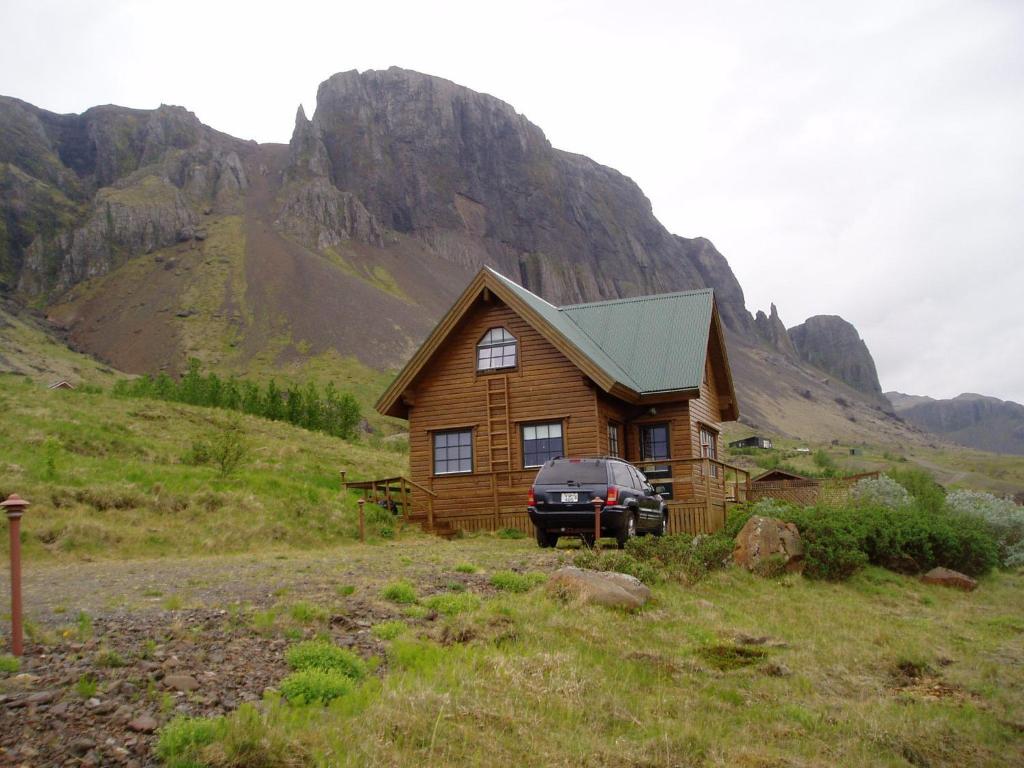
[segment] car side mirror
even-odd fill
[[[645,493],[650,494],[654,494],[655,490],[653,486],[649,484],[645,484],[644,489]]]

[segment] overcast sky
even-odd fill
[[[637,2],[358,2],[73,2],[0,0],[0,91],[58,112],[78,112],[101,102],[148,108],[162,103],[183,104],[216,129],[262,141],[288,141],[299,102],[312,114],[317,85],[333,72],[401,66],[445,77],[502,98],[543,128],[555,146],[587,155],[632,177],[645,190],[662,222],[676,234],[712,238],[737,273],[752,311],[775,302],[788,327],[814,314],[839,314],[855,324],[874,355],[883,388],[943,397],[971,391],[1024,401],[1024,2]]]

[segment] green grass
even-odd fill
[[[367,664],[352,652],[324,641],[307,641],[291,646],[285,653],[286,662],[293,670],[302,671],[310,669],[337,672],[353,679],[360,679],[366,676]]]
[[[17,673],[20,668],[20,663],[17,657],[5,654],[0,656],[0,673],[11,674]]]
[[[343,676],[312,675],[282,683],[284,700],[267,699],[255,730],[300,750],[310,764],[387,765],[811,766],[1019,765],[1019,714],[1024,704],[1024,673],[1019,664],[1024,574],[1001,573],[984,578],[978,591],[968,594],[925,585],[914,579],[872,567],[840,585],[791,576],[769,581],[737,569],[713,572],[696,585],[658,584],[651,607],[633,615],[591,606],[566,607],[541,591],[500,593],[468,611],[443,619],[445,632],[414,637],[398,622],[377,625],[373,634],[389,639],[384,677],[368,687],[354,686]],[[483,538],[464,544],[490,567],[517,562],[530,544]],[[392,553],[380,573],[406,576],[420,564],[400,566]],[[456,548],[438,558],[437,572],[449,571],[463,554]],[[333,701],[326,709],[307,710],[294,704]]]
[[[457,593],[444,593],[432,596],[423,600],[423,604],[428,608],[444,616],[451,616],[476,610],[480,605],[480,597],[470,592],[461,592]]]
[[[242,551],[272,546],[308,549],[354,539],[357,531],[356,495],[338,493],[338,469],[346,468],[349,477],[388,476],[407,472],[404,456],[254,417],[243,417],[243,426],[255,449],[249,461],[228,478],[221,478],[213,467],[187,465],[181,460],[194,441],[209,436],[216,413],[208,409],[154,401],[126,401],[79,391],[49,391],[26,380],[0,375],[0,439],[6,447],[0,466],[0,493],[17,492],[32,503],[23,521],[25,559],[135,557]],[[369,527],[372,540],[383,520],[372,519]]]
[[[493,574],[490,579],[490,583],[495,587],[500,590],[511,592],[526,592],[547,580],[543,573],[518,573],[511,571],[500,571]]]
[[[381,596],[386,600],[402,605],[410,605],[417,602],[417,597],[415,589],[408,581],[398,581],[389,584],[382,589]]]

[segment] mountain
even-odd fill
[[[972,393],[965,393],[951,399],[935,399],[887,391],[886,395],[900,417],[922,429],[963,445],[991,452],[1024,455],[1024,405]]]
[[[396,68],[336,74],[321,84],[312,118],[299,108],[290,144],[256,144],[216,132],[182,107],[161,106],[153,111],[99,106],[79,115],[57,115],[14,99],[0,99],[0,284],[10,297],[41,307],[72,344],[127,372],[180,371],[193,355],[221,372],[371,381],[403,363],[481,264],[489,264],[556,304],[704,287],[714,287],[726,329],[744,422],[754,427],[807,439],[899,439],[907,430],[885,412],[870,356],[851,325],[853,364],[825,355],[828,339],[850,337],[848,330],[806,322],[805,349],[786,331],[776,308],[755,318],[746,308],[743,291],[725,258],[707,238],[672,235],[653,216],[650,202],[630,178],[585,157],[554,148],[540,130],[506,103],[439,78]]]
[[[850,386],[869,397],[881,399],[882,392],[874,362],[866,345],[860,337],[855,327],[841,317],[832,315],[820,315],[809,318],[803,323],[789,329],[788,335],[800,359],[838,378]]]

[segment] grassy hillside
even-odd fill
[[[956,445],[934,436],[921,434],[915,439],[892,443],[881,440],[874,442],[842,440],[837,444],[774,437],[770,433],[758,432],[773,438],[774,449],[769,451],[724,449],[725,460],[746,468],[756,475],[776,462],[806,476],[817,476],[829,467],[842,474],[914,468],[926,471],[947,489],[965,488],[986,491],[1000,495],[1024,491],[1024,457],[990,453]],[[742,438],[752,434],[751,428],[727,424],[722,443]],[[808,453],[797,453],[796,448],[808,448]],[[821,465],[821,455],[827,456],[825,466]]]
[[[223,478],[214,464],[195,464],[195,445],[219,441],[231,416],[224,411],[146,400],[126,400],[80,391],[49,391],[31,380],[0,375],[0,439],[6,447],[0,465],[0,494],[18,493],[33,502],[24,522],[26,550],[31,557],[87,556],[92,557],[147,556],[245,550],[270,545],[310,547],[333,543],[353,535],[353,503],[338,493],[338,469],[346,468],[349,478],[390,475],[406,471],[402,453],[335,438],[252,417],[239,416],[247,454],[236,471]]]
[[[0,373],[14,373],[24,375],[44,384],[48,384],[61,379],[66,379],[76,384],[85,383],[107,386],[113,383],[121,375],[90,356],[74,352],[61,340],[57,338],[33,316],[0,298]]]

